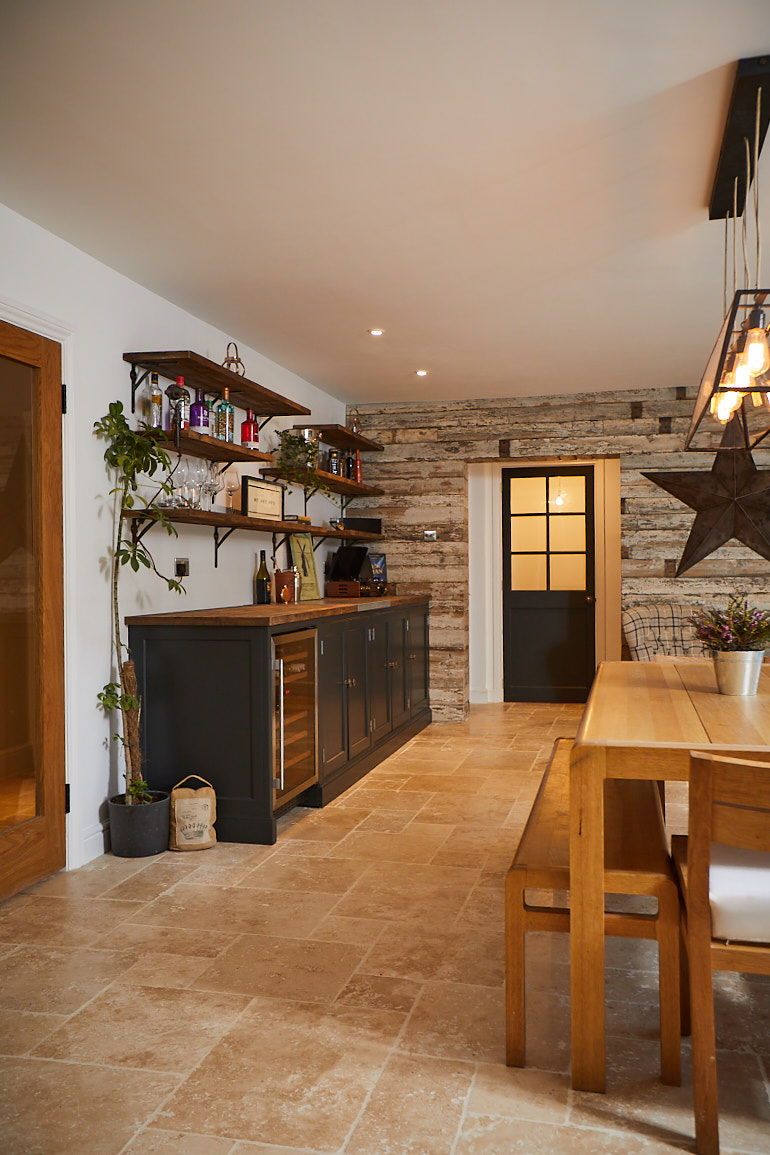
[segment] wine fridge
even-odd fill
[[[314,628],[276,636],[272,638],[273,656],[272,665],[274,682],[273,763],[274,810],[280,809],[309,786],[318,781],[316,679],[317,633]]]

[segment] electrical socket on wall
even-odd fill
[[[435,542],[437,539],[437,530],[427,530],[427,529],[423,531],[425,541]]]
[[[179,578],[189,577],[189,558],[174,558],[175,576]]]

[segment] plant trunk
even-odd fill
[[[129,785],[141,778],[142,768],[142,757],[140,735],[140,706],[131,709],[123,708],[124,749],[126,760],[126,804],[133,804],[136,800],[129,792]],[[129,694],[138,701],[135,666],[133,660],[126,660],[120,667],[121,688],[124,694]]]

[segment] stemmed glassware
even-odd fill
[[[208,474],[207,463],[200,459],[189,462],[186,483],[184,492],[189,506],[194,509],[201,509],[202,488]]]
[[[226,502],[227,511],[233,513],[233,503],[234,495],[240,490],[241,486],[240,475],[236,472],[232,472],[228,471],[225,482]]]

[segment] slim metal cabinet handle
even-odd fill
[[[278,663],[279,685],[279,756],[280,784],[279,789],[284,790],[285,770],[284,725],[284,658],[279,658]]]

